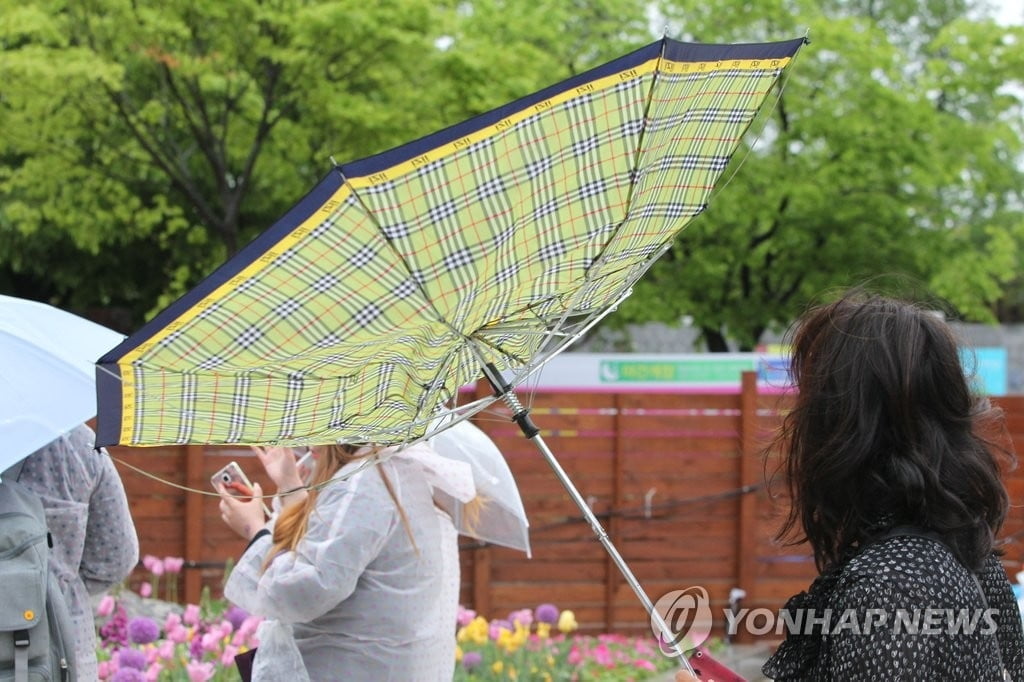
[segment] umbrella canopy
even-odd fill
[[[123,335],[87,320],[49,305],[24,299],[0,295],[0,439],[0,472],[96,414],[95,361],[99,356],[124,339]]]
[[[200,284],[101,359],[97,367],[99,444],[405,442],[421,437],[440,410],[488,364],[510,373],[515,386],[611,310],[681,229],[705,210],[708,197],[779,75],[804,40],[749,45],[700,45],[662,39],[623,57],[463,123],[382,154],[336,167],[281,219]]]
[[[458,499],[439,491],[435,493],[435,500],[451,517],[460,534],[487,542],[520,550],[530,556],[528,522],[518,488],[511,471],[500,450],[485,432],[468,421],[462,420],[447,428],[442,424],[435,425],[440,431],[429,436],[429,442],[439,455],[467,463],[472,467],[472,474],[480,504],[477,510],[468,510]]]

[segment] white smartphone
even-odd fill
[[[228,492],[246,502],[251,501],[253,494],[253,485],[236,461],[231,461],[211,477],[211,483],[216,490],[218,485],[224,486]],[[265,512],[269,517],[271,511],[264,502],[262,505]]]

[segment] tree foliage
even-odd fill
[[[732,180],[713,197],[708,212],[684,231],[672,249],[638,285],[615,319],[619,322],[658,319],[670,322],[691,315],[711,350],[725,350],[729,338],[742,348],[751,348],[766,329],[786,325],[807,303],[831,290],[885,275],[946,298],[965,318],[989,322],[1012,277],[1018,276],[1024,243],[1021,87],[1024,31],[966,18],[967,3],[952,0],[878,2],[778,0],[764,3],[732,2],[701,3],[683,0],[662,8],[680,33],[707,42],[773,39],[809,32],[812,41],[797,57],[773,110],[758,123],[728,172]]]
[[[183,0],[146,4],[124,0],[0,0],[0,84],[0,289],[78,309],[101,307],[127,310],[123,325],[132,328],[201,278],[295,203],[330,167],[331,156],[343,162],[375,153],[497,106],[607,59],[622,45],[649,42],[641,3],[624,0],[545,1],[518,10],[501,1],[437,3],[426,0],[333,1]],[[622,13],[639,19],[623,22]]]

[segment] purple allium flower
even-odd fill
[[[233,631],[238,631],[242,624],[249,615],[245,610],[233,605],[224,613],[224,618],[231,623],[233,627]]]
[[[482,655],[478,652],[470,651],[463,654],[462,663],[463,667],[468,671],[471,671],[482,663]]]
[[[189,650],[190,658],[195,661],[201,661],[205,652],[202,643],[202,636],[194,636],[189,645]]]
[[[134,668],[121,668],[110,678],[110,682],[146,682],[146,678],[142,671]]]
[[[535,617],[538,622],[546,623],[553,625],[557,623],[559,618],[560,613],[557,607],[549,603],[545,603],[537,606],[535,610]]]
[[[147,662],[145,653],[137,649],[129,648],[122,648],[117,653],[117,659],[119,668],[133,668],[137,670],[145,670],[147,666]]]
[[[153,642],[159,637],[160,631],[159,625],[150,618],[140,616],[129,621],[127,625],[127,634],[130,641],[136,644],[145,644]]]

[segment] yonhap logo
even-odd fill
[[[692,650],[705,642],[710,634],[712,626],[712,614],[708,594],[703,587],[696,586],[666,593],[655,604],[651,619],[652,632],[658,640],[661,651],[665,656],[675,656],[681,651]],[[661,617],[668,629],[668,633],[663,633],[654,614]]]

